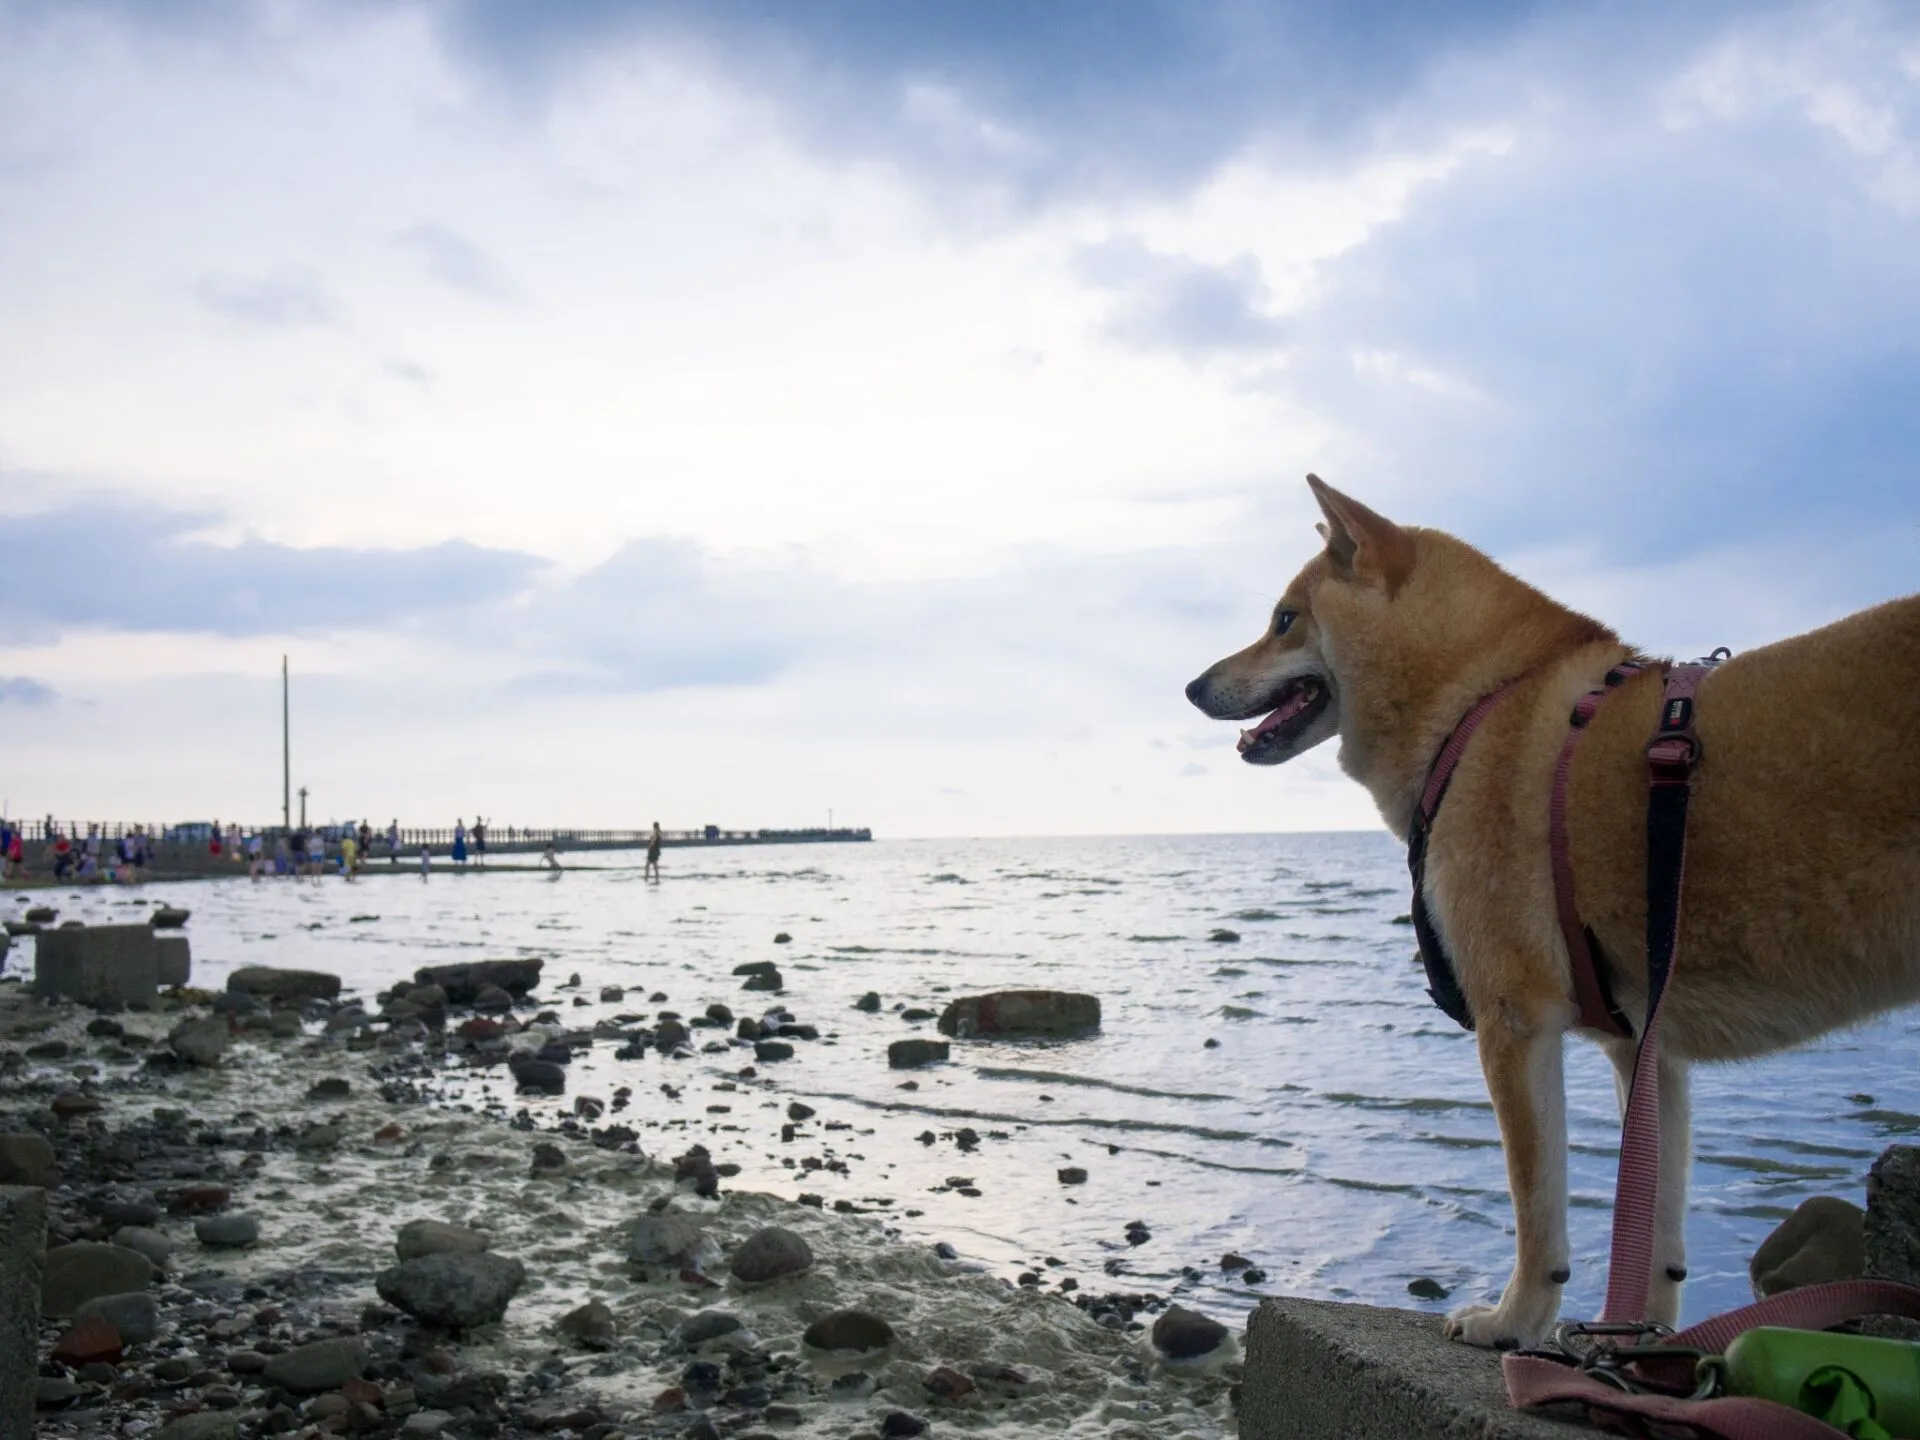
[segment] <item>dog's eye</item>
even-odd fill
[[[1287,633],[1297,617],[1296,612],[1282,608],[1275,611],[1273,619],[1273,631],[1276,636],[1281,636]]]

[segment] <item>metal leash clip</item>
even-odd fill
[[[1720,1386],[1719,1358],[1695,1347],[1657,1343],[1675,1334],[1671,1327],[1651,1322],[1565,1322],[1556,1329],[1554,1344],[1563,1355],[1582,1372],[1627,1394],[1685,1395],[1695,1399],[1709,1398]],[[1663,1383],[1633,1368],[1657,1361],[1688,1361],[1690,1379],[1686,1384]]]

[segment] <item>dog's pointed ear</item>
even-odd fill
[[[1316,527],[1326,540],[1327,553],[1336,571],[1360,580],[1384,586],[1391,594],[1401,586],[1413,566],[1413,541],[1405,530],[1322,481],[1317,475],[1309,474],[1306,479],[1326,517],[1326,523]]]

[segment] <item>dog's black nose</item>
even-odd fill
[[[1207,678],[1203,675],[1190,682],[1185,688],[1186,698],[1197,707],[1205,708],[1203,701],[1207,688]]]

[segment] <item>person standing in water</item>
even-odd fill
[[[467,859],[467,832],[463,819],[457,819],[453,834],[453,840],[450,853],[452,861],[458,866],[464,866]]]
[[[659,861],[663,839],[660,825],[656,820],[652,825],[647,844],[646,857],[642,878],[657,882],[660,878]]]
[[[358,839],[353,827],[349,825],[343,833],[340,844],[342,858],[341,869],[344,878],[349,882],[354,881],[358,863]]]
[[[431,867],[430,848],[428,844],[423,842],[420,848],[420,865],[421,877],[424,881],[429,877]]]
[[[386,841],[389,854],[390,865],[396,865],[401,845],[400,834],[396,818],[391,822],[387,832]]]

